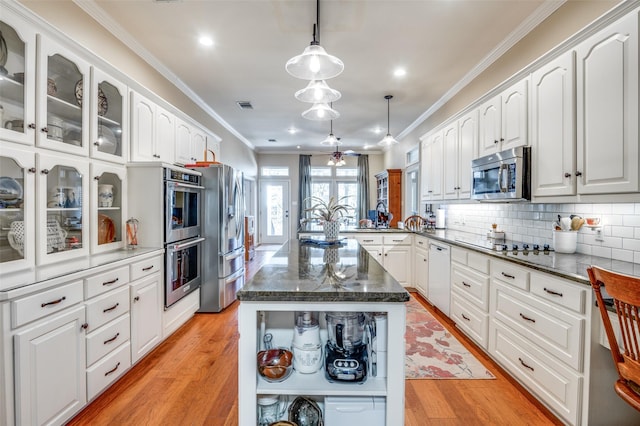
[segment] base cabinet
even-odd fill
[[[160,272],[132,283],[130,287],[131,295],[131,354],[132,362],[135,363],[159,343],[162,337],[162,319],[161,315],[162,297],[162,281]]]
[[[365,234],[356,234],[356,239],[369,253],[373,257],[403,286],[408,286],[412,281],[412,234],[392,233],[387,234],[381,233],[376,234],[370,233]]]
[[[414,278],[413,282],[418,291],[424,298],[428,298],[428,273],[429,269],[428,246],[428,239],[418,236],[415,237],[413,260],[414,264]]]
[[[86,360],[84,323],[85,325],[85,309],[83,305],[78,306],[40,321],[17,332],[14,337],[15,361],[15,386],[16,424],[23,425],[61,424],[84,406],[87,400],[85,370]]]

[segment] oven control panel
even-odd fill
[[[178,182],[188,183],[196,185],[200,185],[201,176],[195,174],[187,173],[183,171],[176,170],[170,169],[165,169],[165,179]]]

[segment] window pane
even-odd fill
[[[406,164],[409,165],[417,162],[419,158],[419,152],[418,147],[417,147],[412,150],[406,153]]]
[[[418,186],[418,171],[413,171],[408,174],[409,200],[409,205],[408,203],[409,211],[414,215],[419,214],[419,209]]]
[[[314,181],[311,185],[311,195],[327,201],[330,199],[330,182],[324,181]]]
[[[357,177],[357,168],[345,168],[341,167],[336,169],[336,176],[339,177]]]
[[[261,176],[263,176],[268,177],[266,176],[278,177],[289,176],[289,171],[288,167],[262,167],[261,170]]]
[[[350,216],[347,221],[347,225],[356,225],[357,223],[356,213],[357,205],[357,182],[338,182],[338,198],[347,197],[340,202],[347,204],[351,207],[348,214]]]
[[[331,168],[329,167],[312,167],[311,170],[311,176],[318,177],[331,177]]]
[[[283,214],[284,210],[283,201],[283,187],[280,185],[269,185],[267,188],[266,200],[267,200],[267,236],[283,236]]]

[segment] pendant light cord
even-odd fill
[[[388,110],[387,117],[388,115],[387,132],[388,136],[390,133],[390,99],[394,97],[391,95],[385,95],[385,100],[386,98],[388,106]]]
[[[316,15],[317,35],[317,39],[318,45],[320,42],[320,1],[318,0],[316,0],[317,6],[316,11]]]

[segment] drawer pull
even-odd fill
[[[119,279],[120,278],[116,278],[110,281],[104,282],[102,284],[103,286],[108,285],[110,285],[116,283]]]
[[[61,298],[50,302],[44,303],[41,304],[41,307],[45,307],[51,305],[55,305],[60,303],[67,299],[64,296]]]
[[[529,321],[534,323],[537,321],[534,319],[530,318],[526,316],[521,313],[519,314],[521,318],[527,321]]]
[[[550,290],[545,287],[543,290],[549,294],[557,296],[563,297],[563,295],[562,293],[551,290]]]
[[[465,314],[462,313],[461,315],[464,320],[469,321],[470,321],[470,317],[469,319]]]
[[[103,344],[105,344],[105,345],[114,341],[119,337],[119,333],[118,333],[113,337],[104,341]]]
[[[363,242],[372,242],[375,240],[369,239],[363,239]]]
[[[463,286],[467,287],[471,287],[471,285],[463,281],[463,283],[462,281]]]
[[[532,371],[535,371],[534,368],[528,365],[520,358],[518,358],[518,359],[522,366],[523,366],[528,369]]]
[[[505,277],[512,279],[515,279],[515,276],[508,274],[504,272],[501,272],[501,274]]]
[[[397,240],[395,239],[391,240],[396,243],[399,243],[404,241],[401,239]]]
[[[141,271],[147,271],[153,269],[154,265],[149,266],[141,269],[143,270]]]
[[[111,370],[107,371],[104,375],[105,376],[107,376],[113,373],[119,368],[120,364],[120,362],[118,362],[115,367]]]
[[[103,312],[104,313],[106,313],[115,309],[119,306],[119,303],[116,303],[116,304],[109,308],[104,309]]]

